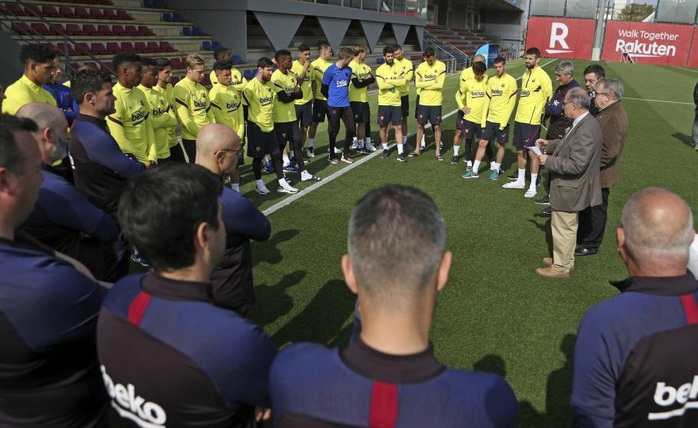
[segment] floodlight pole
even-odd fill
[[[595,32],[595,36],[594,43],[592,51],[592,61],[599,61],[601,57],[601,49],[603,41],[603,36],[605,16],[605,0],[598,0],[597,11],[597,20]]]

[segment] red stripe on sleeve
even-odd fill
[[[140,325],[145,312],[151,300],[151,296],[141,291],[134,299],[131,303],[128,310],[128,321],[133,324]]]
[[[370,426],[374,428],[392,428],[396,426],[398,410],[398,399],[397,384],[377,382],[373,383],[371,398],[370,417]]]
[[[684,308],[687,324],[698,324],[698,306],[696,303],[696,299],[691,293],[686,295],[682,295],[681,298],[682,304]]]

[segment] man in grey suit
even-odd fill
[[[565,278],[570,276],[570,272],[574,267],[574,258],[579,212],[587,207],[602,204],[600,178],[600,160],[603,137],[602,131],[596,119],[589,113],[590,98],[582,89],[576,88],[569,90],[564,99],[563,109],[566,116],[573,121],[571,128],[563,138],[549,141],[540,139],[535,143],[545,152],[539,156],[540,163],[549,171],[551,180],[550,205],[552,212],[551,222],[553,246],[553,257],[544,257],[543,262],[548,267],[535,269],[538,274],[546,277]]]

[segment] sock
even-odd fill
[[[366,145],[370,145],[372,141],[371,137],[366,137],[365,139],[365,143]]]
[[[495,163],[496,162],[492,161],[490,163],[490,170],[494,170],[495,168]]]
[[[238,193],[240,193],[240,183],[232,183],[231,185],[232,189]]]
[[[460,148],[460,146],[454,146],[453,150],[454,152],[454,156],[458,156]]]
[[[530,189],[534,190],[536,189],[537,181],[538,174],[533,174],[532,172],[531,177]]]
[[[286,165],[290,164],[290,160],[288,155],[283,155],[283,159],[284,165]]]
[[[494,162],[493,165],[494,168],[491,170],[496,171],[498,172],[501,165],[502,164],[500,164],[496,162]]]
[[[516,181],[520,183],[525,183],[525,175],[526,169],[524,168],[518,168],[518,177]]]
[[[403,154],[403,147],[404,143],[402,144],[397,144],[398,152],[398,154]]]
[[[406,144],[407,142],[407,136],[403,136],[402,140],[402,144]]]
[[[481,161],[477,160],[475,160],[472,168],[475,173],[477,173],[479,170],[479,168]]]
[[[308,138],[308,146],[309,148],[313,148],[314,146],[314,138]]]
[[[360,139],[357,139],[357,147],[361,149],[362,148],[364,147],[364,140]]]
[[[424,147],[425,145],[425,135],[423,135],[421,141],[421,146]]]
[[[382,143],[382,147],[384,150],[388,150],[388,144],[386,143]]]

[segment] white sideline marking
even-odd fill
[[[655,100],[638,98],[624,97],[621,99],[626,100],[641,101],[659,103],[668,103],[672,104],[689,105],[693,106],[694,104],[695,103],[681,102],[666,100]]]
[[[280,209],[289,205],[295,201],[308,194],[331,182],[347,173],[353,169],[373,158],[378,156],[382,156],[382,148],[378,148],[374,153],[364,156],[359,160],[347,166],[310,186],[302,190],[295,194],[288,197],[264,210],[263,212],[267,217]],[[441,117],[445,119],[455,114],[459,110],[456,109]],[[557,60],[551,60],[540,66],[544,67]],[[409,138],[416,134],[416,131],[412,131],[407,136]],[[431,128],[431,124],[426,124],[425,129]],[[395,145],[395,143],[389,145],[389,149],[392,149]],[[377,147],[381,147],[379,141]],[[515,80],[519,80],[522,78],[520,77]]]

